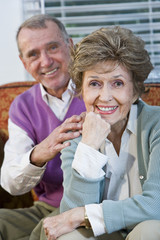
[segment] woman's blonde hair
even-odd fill
[[[75,45],[71,52],[71,63],[69,69],[70,74],[72,79],[75,84],[75,89],[77,94],[80,94],[82,89],[82,77],[84,72],[93,68],[97,63],[101,62],[112,61],[121,65],[131,72],[135,92],[140,96],[144,91],[144,82],[153,68],[152,64],[150,60],[149,53],[145,49],[145,44],[143,40],[135,35],[131,30],[117,26],[111,27],[102,28],[94,32],[82,39],[79,43]]]

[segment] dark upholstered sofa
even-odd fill
[[[3,85],[0,86],[0,166],[1,166],[3,159],[3,151],[4,145],[6,141],[8,138],[8,113],[10,105],[14,98],[19,94],[23,92],[35,84],[35,82],[27,81],[25,82],[18,82],[10,83]],[[9,208],[26,207],[32,205],[33,201],[37,200],[36,196],[33,191],[21,196],[12,196],[0,187],[0,206],[1,208],[5,207]],[[151,105],[160,105],[160,83],[156,84],[146,84],[146,89],[149,90],[146,94],[142,96],[142,99],[146,102]]]

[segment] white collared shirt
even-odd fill
[[[62,95],[62,99],[60,99],[49,94],[46,91],[42,85],[41,83],[40,85],[42,97],[43,99],[46,103],[52,110],[58,119],[62,121],[64,118],[67,112],[73,97],[72,83],[71,79],[66,90]]]
[[[78,173],[84,177],[89,178],[98,178],[106,175],[106,185],[104,195],[104,199],[117,200],[122,200],[126,198],[131,197],[136,194],[140,194],[142,192],[141,185],[139,179],[138,165],[137,156],[137,105],[132,105],[131,108],[128,123],[124,132],[121,139],[121,144],[119,156],[117,154],[114,148],[112,143],[106,138],[105,145],[105,152],[104,154],[90,147],[85,144],[80,142],[77,148],[74,160],[72,166]],[[91,223],[94,234],[96,236],[100,235],[106,232],[104,221],[103,219],[102,204],[90,204],[85,206],[87,214]],[[106,170],[103,170],[104,165]]]

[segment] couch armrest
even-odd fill
[[[36,83],[35,81],[33,82],[27,81],[25,82],[17,82],[5,84],[0,86],[0,167],[1,167],[4,155],[4,145],[8,138],[8,113],[11,103],[14,99],[15,97],[28,89]],[[19,196],[13,196],[11,195],[7,192],[0,186],[0,208],[11,208],[9,209],[18,208],[29,207],[33,205],[33,200],[37,200],[34,191],[32,191],[23,195]]]

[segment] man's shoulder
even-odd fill
[[[33,99],[37,98],[38,91],[40,91],[40,84],[36,84],[34,85],[30,88],[25,91],[17,96],[16,97],[12,103],[12,105],[17,104],[23,104],[25,102],[29,102],[33,101]]]

